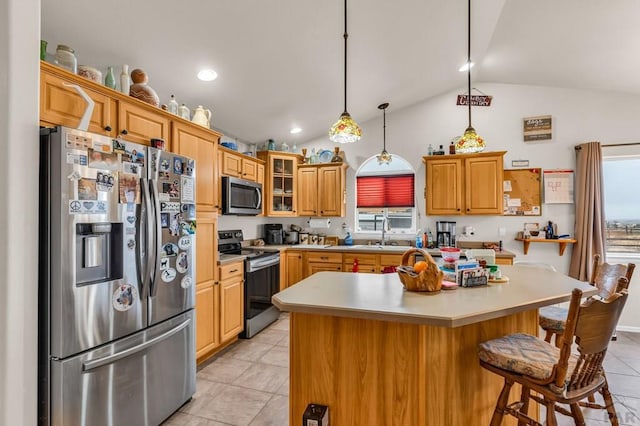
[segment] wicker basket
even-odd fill
[[[404,252],[402,259],[402,265],[398,267],[397,271],[401,281],[407,291],[431,292],[438,292],[441,290],[444,273],[439,268],[437,264],[428,252],[421,249],[413,248]],[[421,254],[427,263],[427,268],[419,273],[412,272],[411,267],[406,264],[415,253]]]

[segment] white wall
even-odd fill
[[[0,250],[0,425],[36,425],[37,353],[37,260],[38,168],[38,129],[40,0],[9,0],[0,2],[0,112],[0,145],[2,153],[0,160]]]
[[[580,143],[597,140],[603,143],[626,142],[637,139],[637,119],[640,115],[640,96],[608,92],[500,84],[475,84],[480,90],[493,96],[492,107],[475,107],[472,112],[473,125],[486,142],[488,151],[507,151],[504,168],[511,168],[511,160],[528,159],[531,166],[546,169],[575,169],[574,146]],[[571,247],[560,258],[557,244],[531,244],[528,255],[524,256],[522,244],[514,239],[524,222],[556,222],[560,233],[573,233],[574,221],[574,205],[542,205],[542,216],[532,217],[470,216],[440,217],[424,215],[425,203],[423,194],[425,169],[422,161],[429,144],[444,145],[445,151],[452,138],[462,134],[467,125],[467,108],[454,105],[459,89],[400,110],[394,110],[393,99],[380,99],[391,103],[387,113],[387,149],[409,161],[416,171],[416,194],[421,215],[420,228],[428,227],[433,231],[437,220],[456,220],[459,234],[465,225],[473,225],[477,231],[474,240],[503,240],[504,248],[516,253],[518,259],[550,263],[563,273],[568,272],[571,254]],[[355,171],[366,159],[382,150],[382,115],[377,119],[362,123],[363,137],[359,142],[341,147],[345,152],[349,166],[347,185],[348,224],[353,227]],[[553,140],[524,144],[522,134],[522,118],[547,114],[553,115]],[[632,306],[640,307],[640,292],[633,292],[632,286],[631,298],[621,325],[640,328],[640,317],[631,318]],[[308,149],[333,149],[332,144],[324,137],[305,144]],[[498,227],[506,227],[506,236],[499,237]],[[333,233],[339,233],[339,228],[334,228]]]

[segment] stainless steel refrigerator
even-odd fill
[[[195,165],[192,159],[156,149],[69,128],[59,127],[41,130],[40,177],[41,181],[39,270],[40,276],[39,321],[39,422],[46,425],[158,425],[192,397],[195,390],[195,227]]]

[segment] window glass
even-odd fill
[[[640,155],[627,156],[605,156],[603,164],[604,182],[604,195],[606,230],[606,249],[608,253],[640,255]]]
[[[389,234],[416,233],[415,183],[414,170],[408,162],[394,154],[391,164],[379,164],[375,155],[363,163],[356,174],[356,232],[381,234],[385,221],[387,225],[385,232]],[[368,194],[365,198],[364,191]],[[361,188],[360,194],[357,188]]]

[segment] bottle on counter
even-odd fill
[[[415,245],[416,243],[416,248],[423,248],[422,238],[422,234],[420,230],[418,230],[418,232],[416,236],[416,240]]]
[[[453,141],[451,141],[449,148],[449,154],[454,155],[452,154],[456,154],[456,149],[455,145]]]
[[[344,244],[348,246],[353,245],[353,239],[350,233],[348,231],[344,240]]]
[[[428,242],[427,247],[430,248],[434,248],[434,241],[433,236],[430,230],[431,229],[427,229],[427,238]]]
[[[172,94],[170,97],[170,101],[168,103],[168,112],[172,113],[173,114],[178,115],[179,105],[175,98],[176,97]]]
[[[439,147],[438,151],[435,152],[435,155],[444,155],[445,153],[443,145],[439,145]]]
[[[105,86],[115,90],[116,89],[116,85],[115,76],[113,70],[113,66],[108,66],[108,70],[105,77],[104,84]]]
[[[434,149],[432,144],[429,144],[428,147],[428,155],[430,156],[434,155]]]
[[[122,70],[120,76],[120,91],[125,94],[129,96],[131,81],[130,82],[129,72],[129,66],[125,64],[122,66]]]

